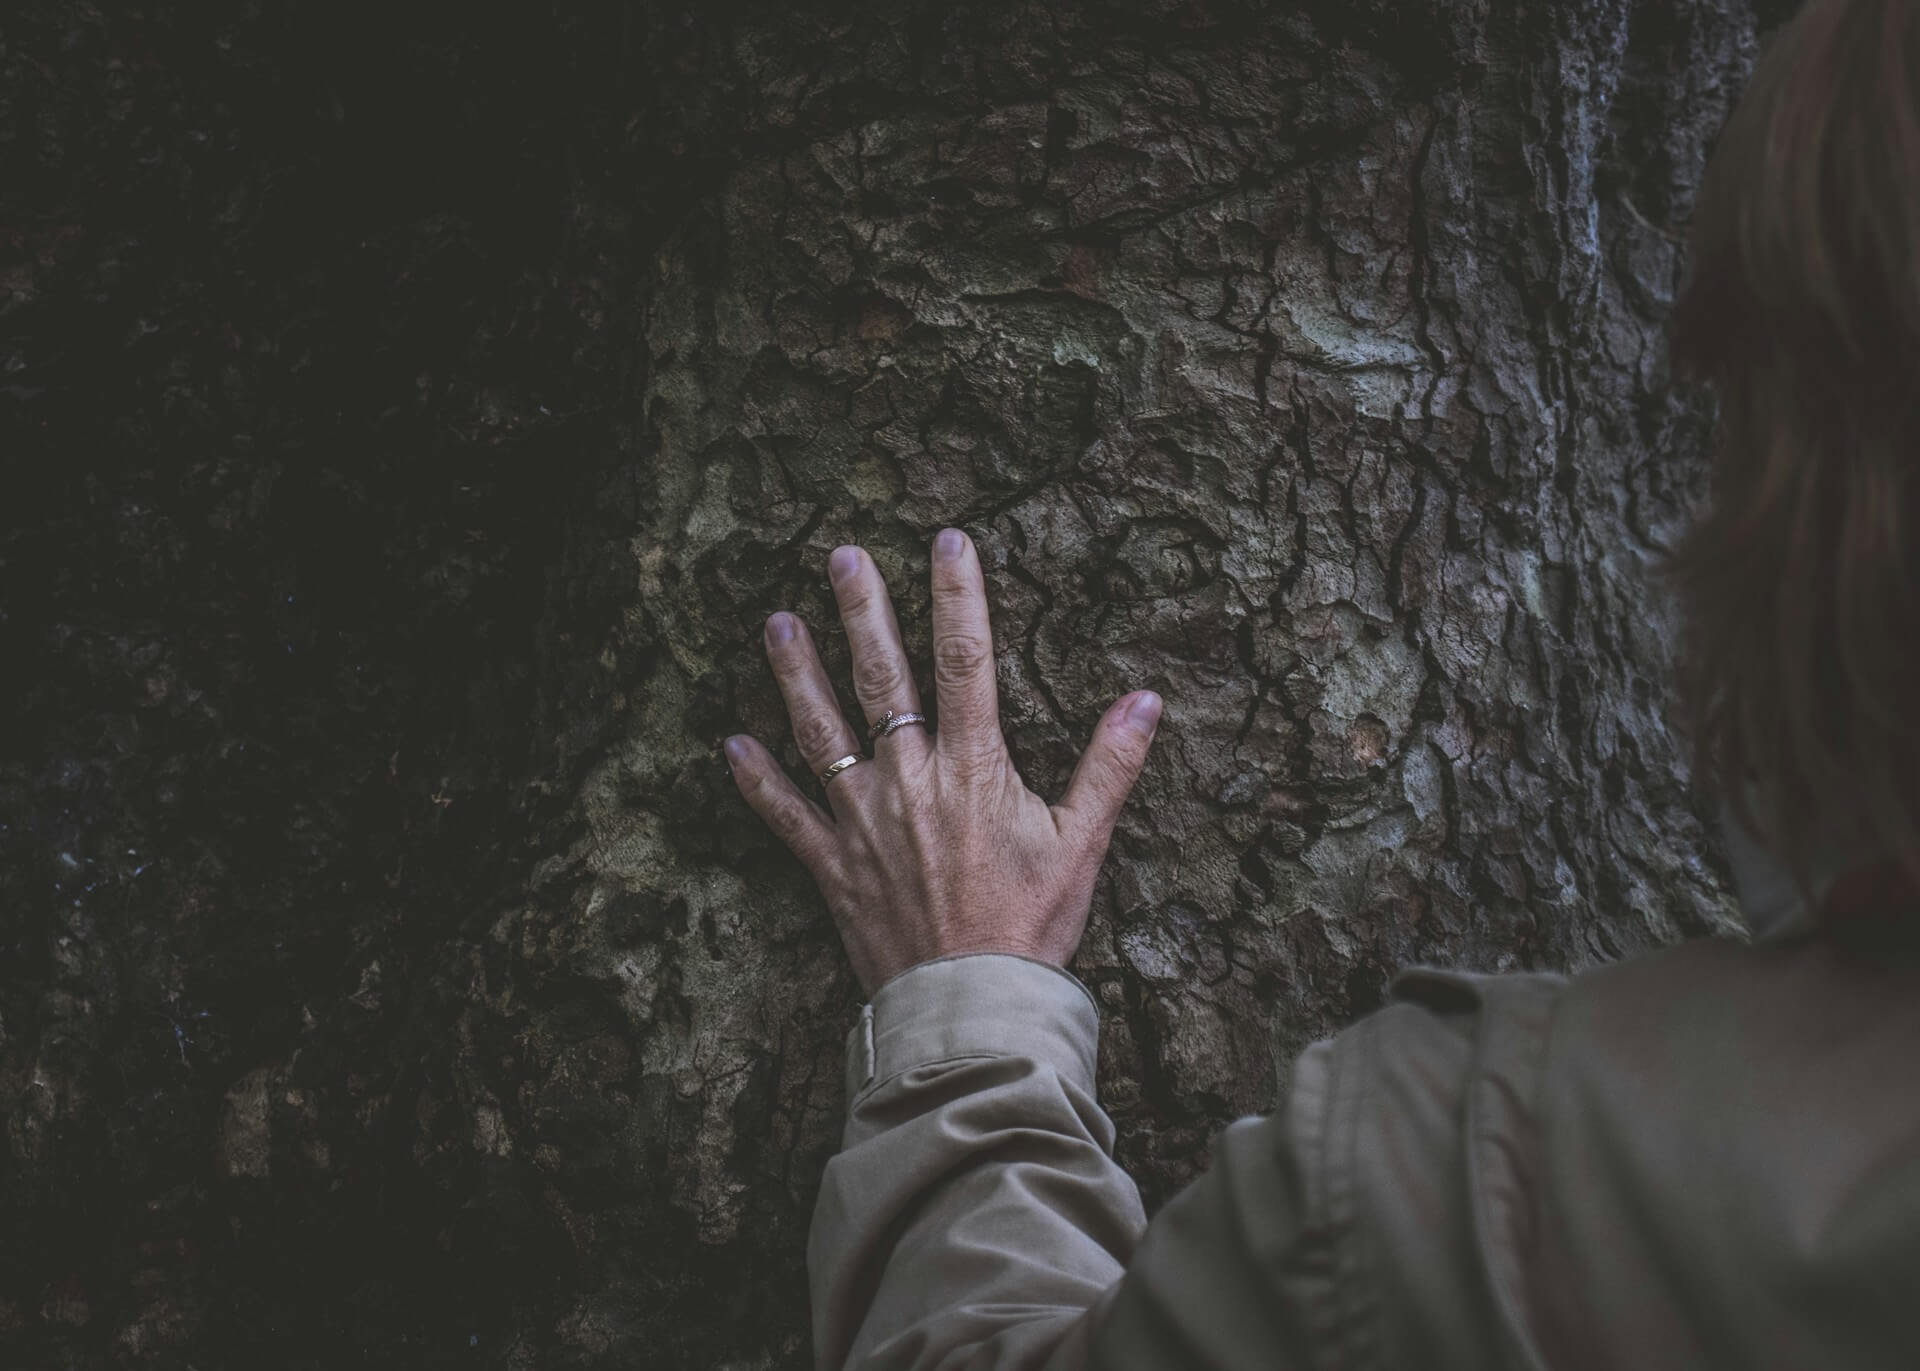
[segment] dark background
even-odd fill
[[[498,902],[525,871],[532,714],[543,646],[597,613],[591,583],[556,583],[561,531],[630,409],[609,379],[632,360],[632,269],[681,175],[647,144],[669,92],[637,67],[646,14],[476,6],[23,4],[0,19],[5,487],[0,620],[0,1044],[9,1148],[0,1149],[0,1336],[8,1366],[112,1363],[293,1366],[482,1364],[521,1323],[550,1316],[567,1244],[513,1186],[491,1191],[472,1160],[417,1134],[414,1101],[434,1095],[451,1015],[430,971],[435,946]],[[334,1128],[280,1094],[268,1107],[302,1120],[284,1181],[235,1184],[217,1151],[228,1085],[253,1063],[302,1045],[297,1077],[340,1081],[374,1113],[361,1128]],[[613,198],[584,226],[571,189],[585,179]]]

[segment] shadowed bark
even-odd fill
[[[1730,0],[1188,4],[560,7],[512,19],[201,6],[110,19],[79,3],[27,4],[4,36],[4,268],[8,719],[0,765],[0,1104],[8,1130],[0,1167],[0,1346],[9,1365],[805,1366],[804,1227],[842,1112],[841,1039],[860,998],[811,883],[736,796],[717,742],[752,731],[807,785],[758,636],[775,608],[807,618],[851,707],[825,554],[850,539],[878,560],[929,701],[927,551],[940,526],[965,526],[987,565],[1007,740],[1030,786],[1056,799],[1099,711],[1129,688],[1160,691],[1166,720],[1114,839],[1076,969],[1104,1007],[1100,1089],[1151,1207],[1194,1174],[1223,1122],[1271,1103],[1298,1048],[1374,1007],[1406,964],[1571,969],[1736,924],[1725,878],[1665,719],[1672,624],[1650,570],[1700,490],[1705,403],[1668,389],[1661,334],[1703,156],[1778,9]]]

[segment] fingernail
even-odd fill
[[[951,528],[942,531],[935,540],[935,556],[944,561],[953,560],[961,557],[964,547],[964,536],[960,530]]]
[[[836,548],[831,555],[829,561],[830,577],[836,584],[843,581],[855,571],[858,565],[858,549],[850,544]]]
[[[723,745],[726,756],[730,766],[736,765],[746,758],[745,738],[739,735],[727,737]]]
[[[795,631],[795,621],[791,615],[783,611],[772,616],[768,622],[767,630],[769,641],[775,644],[783,644],[793,638]]]
[[[1149,691],[1136,696],[1128,708],[1126,718],[1129,723],[1143,729],[1151,729],[1156,724],[1162,710],[1162,700],[1156,693]]]

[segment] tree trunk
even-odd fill
[[[35,214],[14,210],[12,468],[49,483],[9,520],[8,561],[51,587],[6,624],[7,646],[49,664],[17,692],[0,796],[10,820],[0,1082],[11,1150],[0,1191],[23,1241],[0,1261],[0,1340],[12,1365],[806,1366],[805,1224],[843,1112],[842,1039],[860,1001],[821,899],[733,789],[717,743],[739,730],[770,744],[807,788],[759,637],[775,608],[806,618],[856,719],[824,559],[843,540],[875,555],[929,700],[927,548],[940,526],[966,527],[986,562],[1007,743],[1031,788],[1056,799],[1101,709],[1139,686],[1167,701],[1152,757],[1116,832],[1075,969],[1104,1008],[1099,1089],[1151,1208],[1197,1172],[1220,1125],[1272,1102],[1298,1049],[1378,1005],[1402,966],[1573,969],[1736,923],[1716,844],[1666,720],[1672,619],[1651,572],[1700,492],[1707,405],[1668,386],[1661,335],[1703,158],[1778,7],[1733,1],[915,4],[649,9],[439,29],[419,18],[341,25],[338,6],[106,22],[75,3],[29,5],[6,72]]]

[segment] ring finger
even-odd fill
[[[870,555],[855,545],[838,547],[829,560],[830,576],[848,639],[855,692],[866,724],[876,723],[889,713],[919,712],[919,696],[884,579]],[[914,726],[886,735],[887,754],[896,756],[925,746],[925,734]],[[876,758],[882,755],[879,738],[872,739]]]
[[[797,616],[782,610],[769,618],[765,631],[766,646],[775,677],[787,705],[795,739],[804,760],[816,776],[841,757],[861,754],[861,746],[841,710],[807,628]],[[824,784],[830,801],[847,779],[845,772]]]

